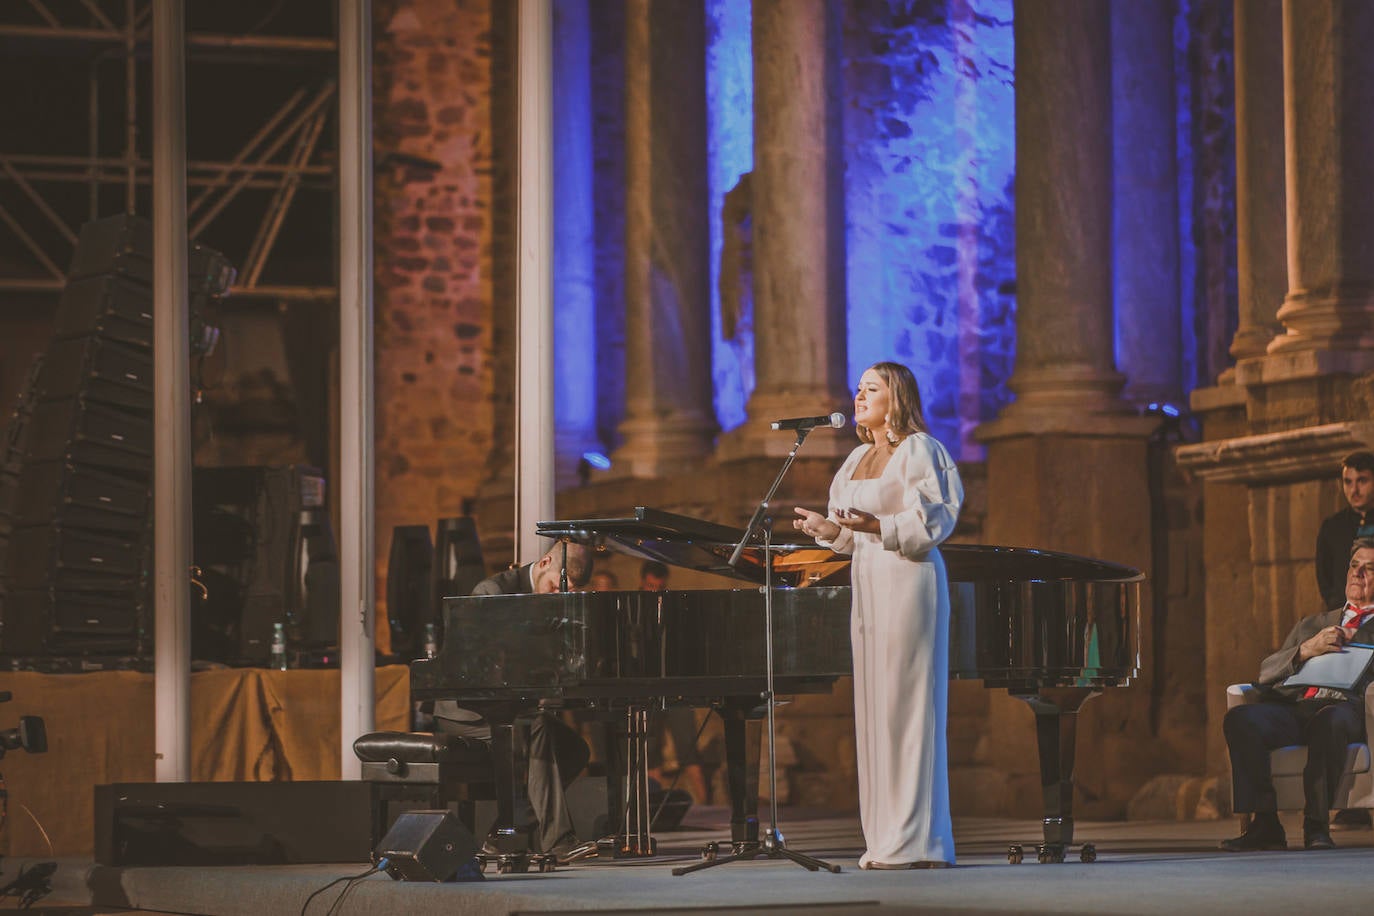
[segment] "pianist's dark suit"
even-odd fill
[[[1324,628],[1342,623],[1343,608],[1303,618],[1292,630],[1280,649],[1263,660],[1255,685],[1268,691],[1265,702],[1235,706],[1226,713],[1224,729],[1231,760],[1235,808],[1238,813],[1273,812],[1276,808],[1276,797],[1270,774],[1269,752],[1278,747],[1301,744],[1308,745],[1308,760],[1303,774],[1305,797],[1304,830],[1327,830],[1332,793],[1343,772],[1347,745],[1365,738],[1363,694],[1369,675],[1346,698],[1302,699],[1306,688],[1281,686],[1282,681],[1303,666],[1299,658],[1299,646]],[[1374,620],[1357,629],[1351,641],[1367,643],[1374,639]]]
[[[566,848],[576,844],[565,795],[566,788],[586,766],[590,756],[588,747],[578,734],[553,714],[541,712],[532,723],[529,741],[528,793],[538,824],[533,844],[540,852],[567,852]],[[491,737],[490,727],[478,713],[461,708],[454,700],[437,700],[434,711],[436,731],[489,741]],[[480,582],[472,592],[473,596],[533,593],[532,564],[505,571]]]

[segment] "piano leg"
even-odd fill
[[[731,803],[731,845],[737,853],[748,847],[757,847],[759,843],[758,798],[758,776],[760,759],[761,727],[756,700],[743,705],[728,701],[717,709],[723,723],[726,754],[727,780]]]
[[[521,833],[515,822],[517,810],[529,809],[527,793],[527,758],[521,750],[514,722],[489,719],[491,730],[491,752],[494,774],[493,780],[496,792],[497,817],[490,833],[491,840],[501,853],[521,852],[528,848],[528,836]]]
[[[1073,798],[1073,783],[1077,714],[1084,702],[1101,692],[1095,689],[1067,687],[1063,688],[1042,688],[1036,693],[1026,694],[1012,691],[1012,695],[1026,702],[1035,714],[1044,812],[1043,825],[1044,843],[1039,852],[1039,862],[1062,862],[1066,851],[1073,843],[1074,823],[1072,814]],[[1096,850],[1090,845],[1085,845],[1082,852],[1084,861],[1092,861]]]

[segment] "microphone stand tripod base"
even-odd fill
[[[831,873],[841,873],[842,867],[787,848],[783,838],[775,827],[766,831],[758,843],[736,844],[732,854],[724,856],[718,855],[718,844],[711,843],[702,851],[703,861],[687,866],[672,869],[673,876],[680,876],[735,861],[747,861],[761,858],[774,859],[787,859],[812,871],[825,870]]]

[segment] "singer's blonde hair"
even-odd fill
[[[889,398],[888,427],[893,434],[902,439],[916,432],[925,432],[927,428],[923,415],[921,397],[918,384],[911,370],[903,364],[884,360],[869,367],[884,381],[888,388]],[[862,441],[870,444],[874,441],[873,433],[865,427],[856,425],[857,434]]]

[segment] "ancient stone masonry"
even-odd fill
[[[447,515],[457,515],[483,479],[493,447],[493,262],[497,228],[494,215],[493,20],[487,3],[454,3],[449,0],[390,0],[375,7],[376,241],[376,377],[378,590],[385,595],[384,566],[393,525],[429,523]]]

